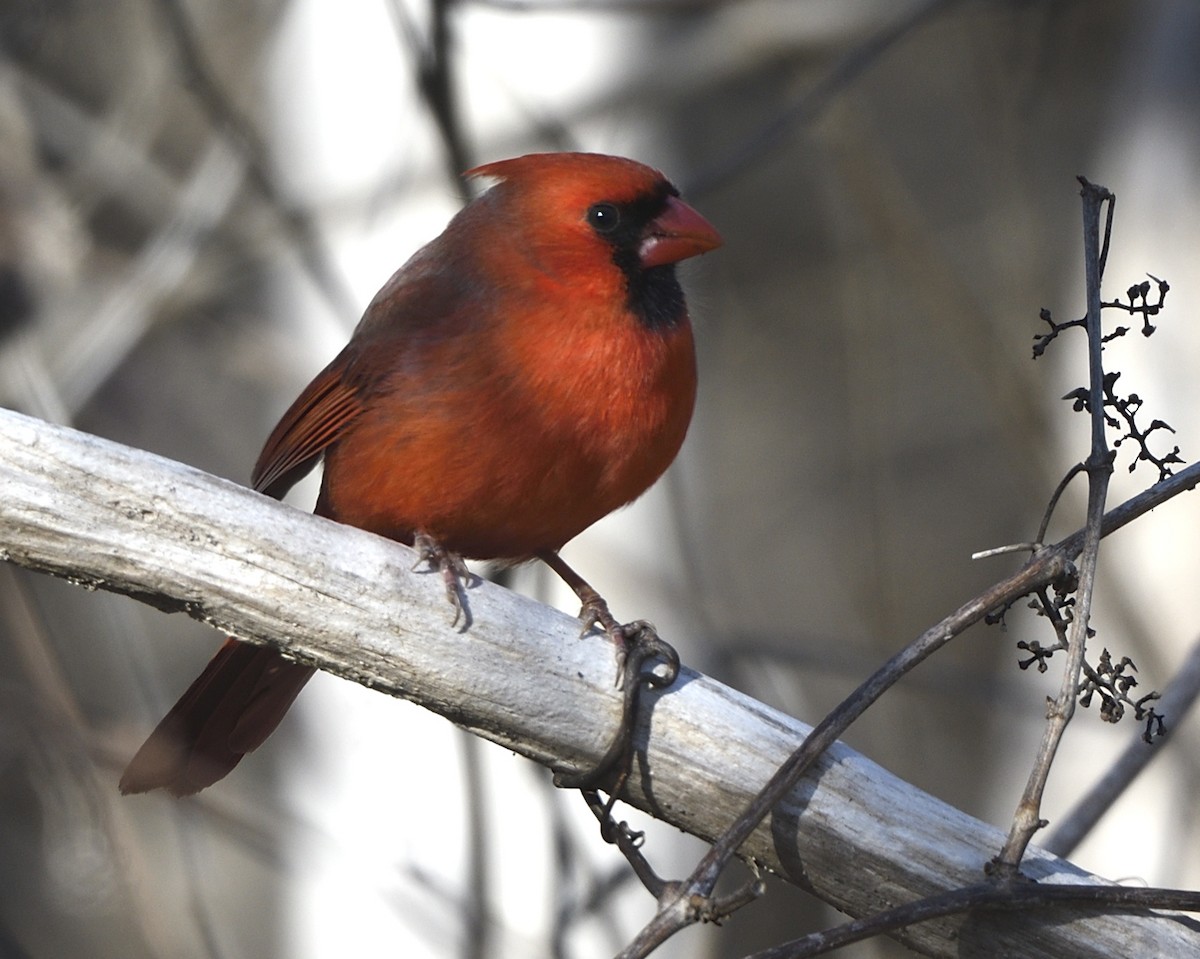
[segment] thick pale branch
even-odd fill
[[[600,759],[621,711],[611,648],[601,636],[579,641],[577,620],[489,584],[469,591],[474,621],[466,633],[451,627],[440,577],[410,573],[412,551],[370,535],[314,517],[224,481],[149,454],[0,410],[0,559],[179,610],[250,641],[271,643],[336,674],[414,701],[552,768],[584,768]],[[742,853],[856,916],[978,881],[1003,834],[924,794],[839,743],[746,842]],[[645,696],[652,712],[639,728],[640,747],[626,798],[659,818],[709,840],[723,831],[809,731],[806,726],[704,676],[685,670],[673,688]],[[1068,920],[1069,910],[988,918],[948,917],[909,930],[905,940],[929,955],[1090,956],[1200,954],[1200,935],[1171,917],[1129,915]],[[1032,849],[1022,866],[1038,880],[1083,883],[1099,881],[1070,864]]]

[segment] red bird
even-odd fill
[[[540,556],[562,575],[585,601],[585,613],[619,639],[603,601],[557,555],[557,549],[597,520],[643,494],[675,458],[690,422],[696,387],[693,335],[674,263],[720,246],[721,238],[660,173],[635,161],[601,155],[561,153],[525,156],[484,165],[469,173],[497,181],[396,272],[372,301],[346,347],[303,391],[269,437],[252,474],[254,488],[279,499],[324,456],[324,473],[315,513],[424,549],[452,571],[457,556],[518,562]],[[219,780],[274,730],[314,669],[285,660],[276,650],[229,639],[143,745],[119,781],[124,794],[164,787],[175,795],[192,794]]]

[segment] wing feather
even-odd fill
[[[278,499],[313,468],[324,450],[338,438],[344,428],[364,410],[358,389],[344,379],[345,362],[344,353],[318,374],[283,416],[267,440],[252,473],[252,484],[255,489]]]

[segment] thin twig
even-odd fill
[[[1061,480],[1051,496],[1043,515],[1043,518],[1037,533],[1036,542],[1040,543],[1044,542],[1053,514],[1062,495],[1075,477],[1087,468],[1081,463],[1077,463],[1071,467]]]
[[[1060,856],[1068,856],[1148,764],[1161,755],[1167,741],[1200,696],[1200,639],[1193,646],[1185,662],[1163,693],[1158,707],[1172,722],[1156,739],[1152,749],[1141,737],[1131,741],[1105,774],[1038,845]]]
[[[1091,426],[1091,449],[1085,465],[1089,483],[1087,515],[1073,614],[1068,635],[1068,652],[1058,695],[1049,708],[1042,740],[1023,794],[1015,812],[1007,840],[990,867],[1004,875],[1015,873],[1034,834],[1046,825],[1040,814],[1043,794],[1059,744],[1074,713],[1084,661],[1108,483],[1112,472],[1112,454],[1107,444],[1103,407],[1104,373],[1102,351],[1100,214],[1105,204],[1109,205],[1109,225],[1114,198],[1111,193],[1080,178],[1082,185]],[[1107,250],[1107,236],[1102,249]]]
[[[1155,484],[1146,490],[1125,501],[1105,514],[1101,528],[1101,537],[1107,537],[1181,493],[1200,487],[1200,463],[1195,463],[1190,466]],[[1075,558],[1081,553],[1086,532],[1085,526],[1064,538],[1054,548],[1062,550],[1067,557]]]
[[[1013,543],[972,553],[970,559],[975,560],[981,560],[1014,553],[1035,553],[1042,545],[1040,541],[1032,542]]]
[[[987,881],[908,904],[816,933],[752,954],[744,959],[810,959],[836,949],[880,935],[893,933],[917,923],[972,910],[1020,910],[1070,905],[1106,912],[1163,909],[1200,912],[1200,892],[1146,887],[1094,886]]]

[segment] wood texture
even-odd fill
[[[578,620],[487,583],[468,591],[473,620],[468,630],[452,627],[440,577],[411,572],[415,554],[395,543],[315,517],[178,463],[0,409],[0,559],[188,614],[245,640],[271,643],[336,675],[412,700],[551,768],[585,767],[600,758],[620,710],[611,649],[601,636],[578,639]],[[1001,848],[1003,834],[904,782],[840,744],[744,847],[745,854],[856,917],[980,879],[984,864]],[[665,821],[710,840],[730,821],[809,730],[807,726],[704,676],[685,670],[673,688],[650,699],[628,801]],[[1088,957],[1200,954],[1200,934],[1184,919],[1146,914],[1072,919],[1068,909],[932,921],[907,931],[905,942],[935,956]],[[1041,881],[1098,882],[1098,878],[1034,848],[1025,862],[1026,874]]]

